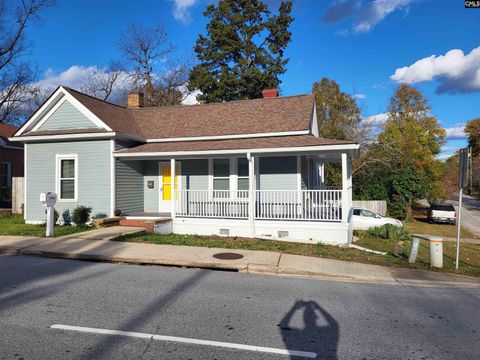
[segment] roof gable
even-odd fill
[[[50,117],[53,114],[67,101],[79,112],[91,122],[94,126],[109,131],[113,130],[92,112],[90,109],[85,106],[69,93],[64,87],[60,86],[53,92],[47,100],[28,120],[13,136],[18,137],[29,132],[36,132]],[[67,126],[64,122],[63,129]],[[91,129],[92,125],[89,126]]]
[[[69,101],[66,98],[55,111],[34,127],[34,131],[58,130],[71,129],[94,128],[100,128],[81,112]]]

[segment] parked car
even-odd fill
[[[353,229],[358,230],[366,230],[372,227],[378,227],[383,225],[390,224],[397,226],[403,226],[403,223],[399,220],[392,218],[388,217],[384,217],[369,210],[364,208],[353,208]]]
[[[453,205],[449,203],[437,203],[431,205],[429,209],[427,214],[427,218],[428,222],[433,223],[435,222],[440,223],[456,224],[456,213],[455,209]]]

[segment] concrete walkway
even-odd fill
[[[104,240],[116,235],[139,231],[140,228],[112,227],[108,228],[56,238],[40,238],[21,236],[0,236],[0,254],[15,255],[32,255],[36,256],[118,262],[140,264],[151,264],[232,270],[250,273],[295,276],[310,276],[340,280],[406,285],[433,286],[480,287],[480,279],[476,278],[451,274],[365,264],[344,261],[285,254],[275,252],[165,245],[138,243],[128,243]],[[226,252],[240,254],[242,258],[235,260],[216,259],[213,255]]]

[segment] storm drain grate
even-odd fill
[[[213,255],[214,258],[224,260],[235,260],[243,258],[244,256],[240,254],[236,253],[231,253],[227,252],[225,253],[218,253]]]

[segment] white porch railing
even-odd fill
[[[297,220],[320,221],[341,221],[341,202],[342,190],[255,190],[255,219],[268,220]],[[179,190],[176,211],[176,215],[182,217],[219,218],[235,218],[246,219],[249,215],[249,190],[243,190],[233,191],[229,190]]]
[[[248,218],[248,198],[249,190],[243,190],[234,191],[226,190],[180,190],[178,193],[178,199],[176,213],[177,216],[190,217],[203,217],[226,218]]]
[[[305,220],[328,221],[341,221],[341,190],[256,190],[256,219],[287,220]]]

